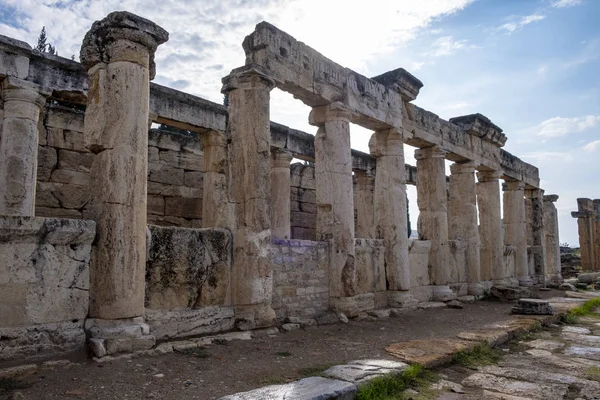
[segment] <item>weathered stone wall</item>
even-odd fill
[[[317,211],[316,200],[316,195],[315,170],[313,165],[305,165],[301,163],[295,163],[290,166],[291,180],[291,185],[290,189],[291,193],[290,201],[291,213],[291,233],[293,239],[310,240],[315,240],[316,236],[316,215]]]
[[[146,272],[146,292],[145,301],[147,321],[154,335],[159,339],[189,336],[216,332],[231,329],[234,323],[230,289],[231,251],[232,238],[229,231],[221,229],[193,229],[174,227],[162,227],[149,225],[150,239]]]
[[[46,217],[58,217],[79,219],[87,217],[87,207],[89,199],[88,187],[91,167],[94,155],[85,148],[83,129],[84,112],[78,109],[54,105],[48,105],[39,127],[38,168],[36,202],[36,215]],[[204,162],[200,141],[195,137],[152,129],[149,133],[148,196],[148,223],[166,226],[201,227],[202,218],[203,170]]]
[[[91,244],[95,236],[95,225],[94,221],[65,219],[10,217],[0,217],[0,360],[9,360],[24,357],[49,356],[82,348],[85,341],[83,326],[88,311],[89,267]]]
[[[429,301],[432,299],[433,293],[431,286],[431,276],[428,265],[429,263],[429,252],[431,248],[431,241],[409,239],[409,251],[410,269],[411,287],[410,292],[413,297],[420,302]]]
[[[276,313],[277,319],[281,321],[288,317],[312,318],[326,312],[329,307],[329,274],[328,267],[329,261],[326,243],[306,240],[278,240],[273,241],[271,249],[271,259],[273,263],[273,291],[272,306]]]
[[[358,238],[355,241],[355,259],[357,274],[357,291],[359,294],[370,293],[374,293],[375,308],[387,308],[385,256],[385,245],[383,240]]]

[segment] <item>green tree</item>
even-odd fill
[[[407,214],[407,225],[408,237],[410,238],[412,231],[410,218],[409,207],[409,202],[408,195],[406,195]]]
[[[35,49],[41,52],[50,53],[48,54],[54,55],[58,55],[54,46],[49,43],[47,43],[47,36],[45,26],[42,29],[38,38],[38,43]]]

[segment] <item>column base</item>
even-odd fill
[[[143,317],[130,318],[114,320],[98,319],[91,318],[86,319],[84,327],[88,340],[88,344],[95,357],[100,357],[120,353],[129,353],[153,348],[156,344],[156,340],[154,336],[150,334],[150,328],[144,321]]]
[[[546,278],[546,285],[549,287],[557,288],[559,286],[564,282],[562,275],[558,274],[555,274],[551,275],[547,275]]]
[[[418,300],[413,297],[408,291],[388,291],[387,294],[388,306],[394,308],[410,308],[418,306]]]
[[[271,307],[263,304],[258,304],[254,305],[236,306],[235,311],[236,327],[240,330],[244,331],[262,328],[268,328],[276,325],[276,313]]]
[[[519,286],[530,287],[534,285],[534,283],[533,279],[529,276],[525,276],[521,277],[518,277]]]
[[[478,297],[483,296],[486,292],[486,290],[482,282],[478,282],[476,283],[468,283],[467,286],[467,291],[468,295],[472,295]]]
[[[453,292],[448,285],[436,285],[432,287],[432,301],[448,301],[455,300],[457,297],[456,293]]]
[[[506,278],[502,278],[500,279],[492,280],[492,286],[517,287],[518,287],[519,283],[517,279]]]
[[[367,293],[348,297],[330,297],[330,306],[333,311],[337,313],[344,313],[348,317],[353,317],[358,316],[360,313],[375,309],[375,297],[373,293]]]

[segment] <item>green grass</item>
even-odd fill
[[[292,356],[292,353],[288,351],[283,351],[279,352],[276,352],[275,355],[283,357],[287,357]]]
[[[568,324],[575,324],[579,322],[579,317],[590,316],[595,316],[595,310],[600,307],[600,298],[594,298],[587,301],[583,304],[567,312],[565,315],[561,316],[561,322]]]
[[[600,368],[598,367],[593,366],[586,369],[585,374],[587,379],[596,381],[600,382]]]
[[[415,364],[410,366],[401,373],[386,375],[375,378],[359,388],[357,393],[356,400],[402,400],[410,398],[402,393],[406,390],[411,389],[419,390],[423,394],[427,393],[425,389],[429,383],[436,381],[438,379],[437,375],[419,365]]]
[[[452,362],[456,363],[472,369],[477,369],[475,367],[496,364],[501,359],[502,353],[500,350],[492,348],[487,343],[481,343],[474,346],[473,348],[459,351],[453,357]]]

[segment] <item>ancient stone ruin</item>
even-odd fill
[[[581,266],[584,271],[596,271],[600,270],[600,199],[577,198],[577,202],[578,210],[571,213],[573,218],[577,218],[579,239],[581,258]]]
[[[150,82],[155,74],[154,54],[169,34],[152,22],[127,12],[115,12],[93,25],[82,42],[81,63],[38,52],[25,43],[0,35],[1,116],[0,120],[0,361],[49,356],[84,349],[87,342],[95,356],[152,349],[158,341],[227,331],[270,328],[286,320],[326,321],[340,312],[351,318],[376,309],[410,307],[420,302],[453,300],[460,296],[488,294],[492,286],[511,287],[561,283],[556,196],[543,196],[537,168],[502,150],[507,138],[501,129],[480,113],[445,120],[413,104],[423,83],[402,68],[369,79],[334,62],[270,24],[263,22],[243,42],[247,63],[223,78],[223,93],[228,95],[228,107]],[[291,94],[312,108],[309,119],[316,130],[316,137],[269,121],[270,93],[275,87]],[[407,238],[406,185],[416,185],[418,196],[418,239]],[[350,122],[372,130],[369,155],[350,148]],[[417,167],[405,165],[404,144],[416,147]],[[445,160],[453,161],[449,178],[445,175]],[[178,129],[150,129],[154,122]],[[293,157],[311,163],[291,163]]]

